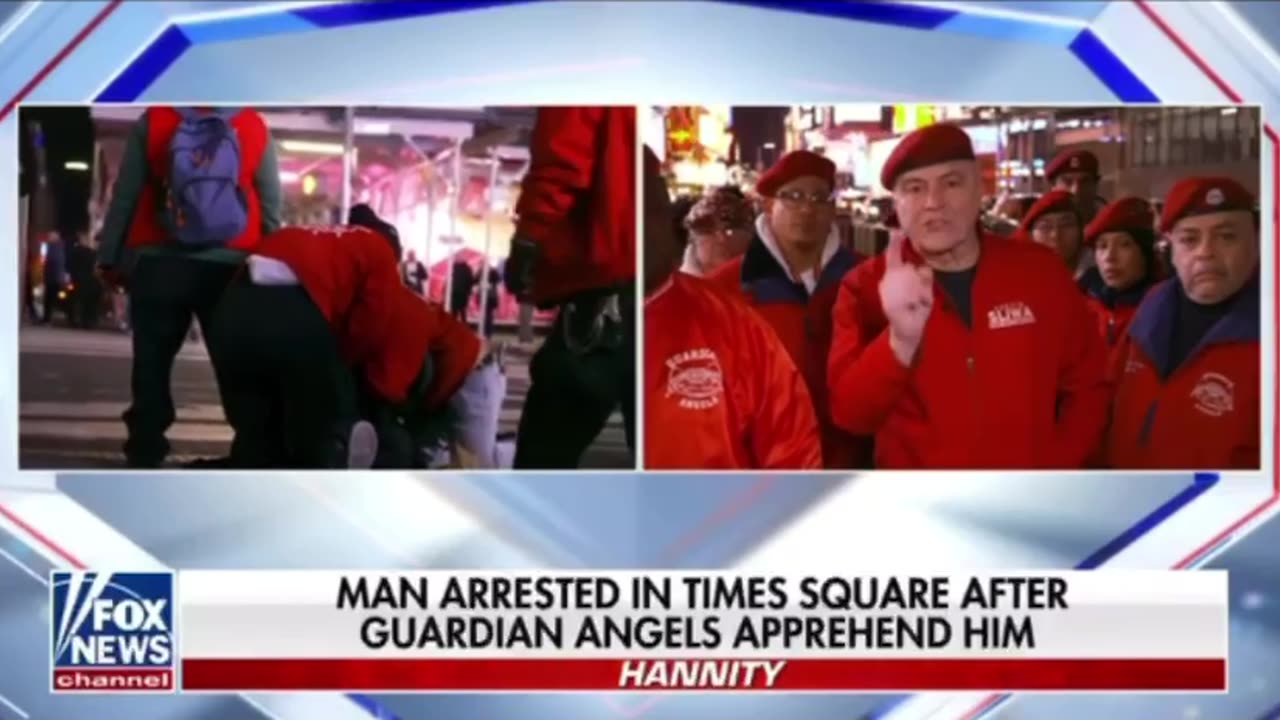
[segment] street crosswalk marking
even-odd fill
[[[125,439],[125,427],[121,417],[128,403],[108,402],[22,402],[21,409],[20,436],[25,437],[91,439]],[[170,440],[201,442],[230,441],[231,431],[225,424],[222,407],[214,404],[180,406],[177,411],[177,419],[168,434]],[[501,432],[515,432],[522,410],[509,399],[500,414],[499,420]],[[604,431],[622,431],[622,416],[614,413]]]
[[[19,345],[22,353],[63,355],[77,357],[128,358],[132,357],[132,343],[128,335],[109,332],[77,331],[55,328],[22,327],[19,334]],[[179,360],[208,361],[208,355],[203,343],[185,342],[178,355]]]
[[[70,422],[62,420],[29,420],[24,418],[20,424],[20,437],[25,438],[54,438],[64,440],[111,440],[123,442],[128,433],[123,422],[116,420],[81,420]],[[221,442],[230,443],[232,436],[231,428],[223,422],[205,424],[177,422],[169,429],[165,436],[172,442],[195,442],[202,443]]]
[[[47,458],[107,464],[119,464],[121,456],[94,445],[94,441],[122,444],[127,434],[122,416],[129,402],[96,400],[66,401],[40,399],[20,402],[19,432],[23,454],[34,453]],[[176,421],[166,435],[175,445],[170,460],[196,456],[191,453],[221,452],[233,437],[211,381],[181,381],[175,376]],[[30,326],[21,328],[20,339],[24,376],[33,372],[43,383],[61,383],[63,370],[50,370],[37,358],[64,356],[76,358],[127,359],[131,356],[131,342],[127,335]],[[528,363],[535,348],[508,344],[505,369],[508,380],[508,394],[499,417],[500,433],[515,433],[529,387]],[[612,454],[626,449],[621,414],[614,412],[592,449]],[[180,360],[209,363],[203,344],[187,342],[179,355]],[[200,402],[183,402],[185,397]]]
[[[25,419],[43,419],[58,420],[66,418],[80,420],[120,420],[128,406],[128,402],[108,402],[98,401],[76,402],[42,401],[25,401],[20,403],[20,416]],[[217,404],[195,404],[189,405],[179,403],[176,409],[178,422],[224,422],[223,408]]]

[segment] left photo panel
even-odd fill
[[[327,470],[360,469],[520,470],[635,469],[633,435],[636,388],[636,115],[634,107],[166,107],[24,105],[19,111],[20,204],[19,465],[21,470],[128,469]]]

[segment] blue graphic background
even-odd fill
[[[550,102],[739,104],[816,102],[1105,103],[1118,101],[1223,102],[1234,97],[1280,111],[1280,5],[1272,3],[988,2],[945,3],[763,2],[391,2],[280,8],[252,2],[0,3],[0,138],[11,144],[17,102],[119,101],[490,105]],[[773,536],[807,523],[857,478],[629,476],[438,478],[424,483],[478,519],[484,531],[406,554],[358,528],[412,526],[375,477],[347,478],[359,491],[338,504],[318,502],[315,489],[280,478],[110,475],[61,478],[56,489],[164,563],[175,567],[519,567],[708,567],[732,565]],[[1271,487],[1269,477],[992,477],[1004,494],[980,491],[978,479],[901,479],[968,488],[986,504],[936,503],[924,512],[933,524],[966,529],[986,564],[1101,567],[1229,483],[1244,491]],[[1214,561],[1233,570],[1232,694],[1219,696],[1017,696],[986,707],[1003,718],[1164,717],[1234,720],[1273,717],[1280,698],[1280,611],[1277,607],[1276,521]],[[21,566],[43,577],[49,563],[25,538],[0,532],[0,545],[22,565],[0,560],[0,635],[10,670],[0,676],[0,691],[21,713],[0,702],[0,718],[259,719],[339,718],[340,706],[290,713],[251,697],[51,698],[39,673],[47,653],[48,594]],[[908,718],[909,702],[872,696],[468,696],[355,696],[346,704],[366,717],[579,718]],[[822,549],[838,565],[906,552],[913,539],[904,531],[874,547],[835,543]],[[1200,56],[1197,64],[1146,12],[1166,15]],[[0,195],[12,192],[15,158],[0,153]],[[0,203],[0,237],[12,240],[13,208]],[[0,357],[9,388],[17,388],[16,353]],[[0,333],[17,336],[16,311],[0,314]],[[16,422],[16,392],[9,392],[0,424]],[[3,466],[16,467],[16,442],[0,444]],[[0,276],[17,277],[16,257],[0,256]],[[1265,162],[1263,187],[1273,187],[1274,166]],[[1014,495],[1027,498],[1020,506],[999,502]],[[18,437],[11,424],[0,435]]]

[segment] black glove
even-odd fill
[[[566,347],[576,354],[585,354],[598,349],[613,349],[621,346],[622,336],[621,299],[618,291],[610,288],[582,293],[563,305],[560,310],[561,329]]]
[[[511,249],[505,265],[503,283],[506,289],[521,302],[528,302],[532,288],[535,268],[538,259],[539,251],[538,246],[532,241],[524,238],[514,237],[511,243]]]

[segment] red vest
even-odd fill
[[[1115,469],[1256,469],[1260,467],[1261,407],[1260,297],[1257,280],[1243,288],[1230,312],[1213,326],[1197,348],[1177,367],[1170,367],[1169,353],[1177,294],[1181,291],[1175,279],[1156,286],[1141,304],[1125,338],[1112,357],[1110,373],[1116,388],[1111,423],[1105,446],[1106,464]]]
[[[172,239],[161,221],[162,191],[161,181],[169,175],[169,146],[181,122],[181,114],[171,107],[153,107],[146,111],[148,127],[147,146],[147,181],[137,202],[128,235],[127,246],[133,248],[171,244]],[[254,179],[271,137],[263,117],[255,111],[246,109],[237,114],[230,123],[238,138],[241,152],[241,165],[239,185],[244,194],[248,210],[248,224],[244,233],[226,246],[231,249],[250,251],[256,247],[261,237],[261,207]]]

